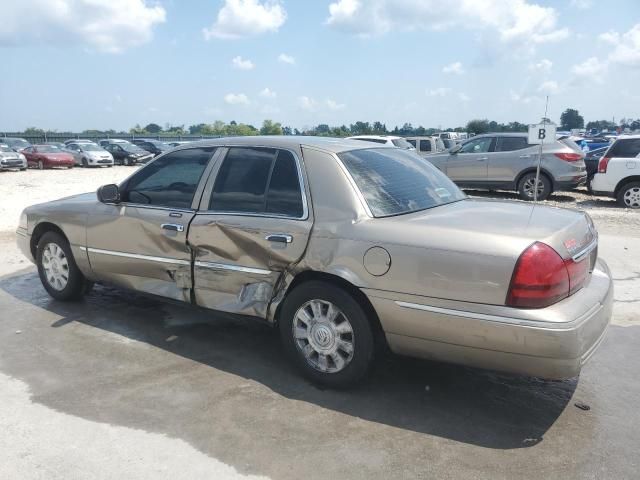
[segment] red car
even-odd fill
[[[33,145],[23,150],[23,153],[27,159],[28,167],[36,167],[41,169],[57,167],[68,168],[73,168],[75,162],[72,155],[62,150],[56,146],[48,145]]]

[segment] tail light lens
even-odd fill
[[[603,157],[599,160],[598,167],[598,173],[606,173],[607,171],[608,165],[610,158],[611,157]]]
[[[569,162],[575,162],[580,160],[584,158],[585,157],[581,154],[577,153],[555,153],[554,155],[562,160]]]
[[[590,259],[588,257],[578,262],[575,262],[571,259],[564,261],[569,275],[570,290],[569,295],[571,295],[580,289],[584,285],[590,270]]]
[[[570,290],[569,273],[564,261],[556,251],[544,243],[536,242],[526,249],[518,259],[512,278],[506,302],[508,306],[523,308],[542,308],[555,303],[567,297]]]

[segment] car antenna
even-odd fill
[[[542,157],[542,153],[545,136],[542,136],[539,148],[539,152],[536,173],[534,188],[534,202],[537,202],[539,181],[541,166]],[[548,111],[549,97],[547,94],[545,105],[545,111],[544,116],[542,120],[543,129],[547,130],[546,129],[547,117]]]

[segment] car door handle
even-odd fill
[[[287,244],[292,243],[293,239],[292,235],[277,233],[279,234],[271,234],[266,236],[265,238],[267,241],[281,243],[285,243]]]
[[[184,226],[180,224],[162,224],[161,227],[162,229],[167,230],[179,232],[183,232],[184,230]]]
[[[478,161],[484,161],[488,160],[488,157],[482,157],[478,159],[476,160]]]
[[[528,154],[522,154],[524,155],[520,155],[519,158],[529,158],[532,156]]]

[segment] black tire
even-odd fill
[[[638,209],[640,208],[640,182],[629,182],[621,186],[616,196],[617,201],[619,205],[625,208]]]
[[[518,183],[518,192],[521,199],[529,201],[534,201],[534,194],[533,186],[535,182],[536,172],[529,172],[522,176],[522,177]],[[539,192],[537,198],[539,200],[545,200],[551,193],[551,189],[552,187],[551,182],[545,173],[540,173],[538,186],[542,186],[541,192],[538,188]]]
[[[310,281],[297,286],[285,299],[279,319],[279,328],[281,338],[286,354],[307,379],[318,384],[333,388],[345,388],[353,386],[365,376],[373,363],[375,348],[373,329],[362,307],[348,292],[329,283],[318,281]],[[311,347],[311,343],[306,340],[297,340],[294,336],[294,321],[298,312],[312,300],[331,303],[341,311],[341,322],[347,321],[351,328],[351,333],[338,334],[335,338],[341,340],[345,339],[352,344],[352,356],[346,361],[346,365],[341,369],[334,372],[321,371],[306,358],[298,342],[306,342]],[[335,370],[337,363],[326,354],[325,359]],[[344,359],[349,354],[342,351],[338,354]]]
[[[133,164],[134,163],[130,160],[132,159],[126,158],[125,161],[126,166],[132,166]]]
[[[589,194],[593,195],[592,182],[592,178],[588,178],[586,182],[586,188]]]
[[[20,171],[26,171],[27,169],[27,167],[23,168],[20,168]]]
[[[86,158],[82,158],[82,165],[84,168],[88,168],[88,162]]]
[[[75,301],[80,300],[87,291],[87,280],[77,267],[76,263],[67,240],[61,235],[55,232],[47,232],[39,239],[36,254],[36,263],[41,281],[45,289],[51,297],[63,301]],[[54,287],[47,277],[43,263],[44,252],[47,246],[53,244],[62,249],[68,265],[67,273],[68,279],[65,287],[60,289]]]
[[[44,164],[42,160],[39,160],[37,165],[39,170],[44,170]]]

